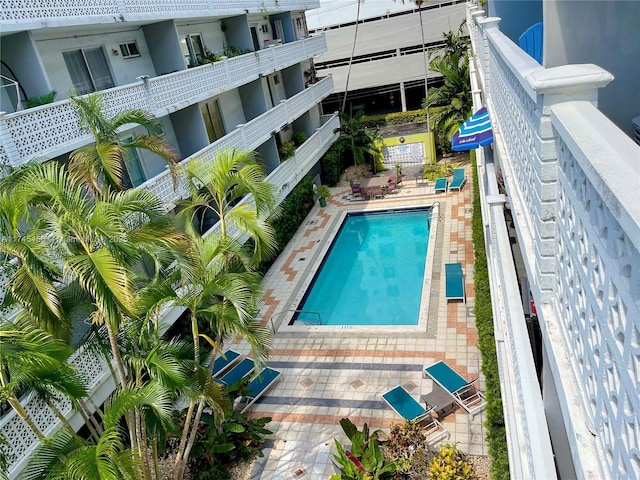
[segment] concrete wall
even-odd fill
[[[244,114],[242,103],[238,90],[233,90],[223,93],[217,97],[219,102],[220,112],[224,126],[225,132],[229,133],[234,130],[235,130],[238,125],[244,124],[247,120]]]
[[[2,56],[2,60],[12,71],[15,76],[15,80],[20,84],[26,93],[27,97],[43,95],[54,89],[46,75],[42,61],[36,46],[29,32],[24,32],[1,38],[0,43],[0,51]],[[2,110],[8,113],[13,112],[13,105],[10,110],[3,97],[3,101]],[[15,100],[15,92],[10,92],[11,98]],[[60,96],[59,90],[56,99],[65,98]],[[5,67],[3,66],[3,74],[5,74]]]
[[[85,48],[103,47],[103,51],[113,79],[116,86],[129,84],[137,81],[137,77],[143,75],[155,76],[156,72],[146,42],[142,29],[132,29],[125,32],[106,32],[99,35],[71,35],[57,38],[37,39],[36,44],[51,84],[52,88],[58,92],[57,100],[68,98],[73,85],[62,54],[62,52]],[[119,43],[137,42],[140,53],[140,57],[123,58],[120,52]],[[117,56],[114,52],[118,52]]]
[[[238,88],[238,89],[242,103],[242,107],[247,121],[251,120],[256,117],[267,111],[268,93],[266,86],[264,76],[252,82],[244,85]]]
[[[143,30],[152,60],[158,75],[169,73],[186,69],[187,65],[180,46],[177,29],[174,22],[170,21],[160,22],[143,26]]]
[[[195,104],[170,114],[171,121],[175,132],[180,150],[185,157],[189,156],[210,144],[200,109],[199,105]]]
[[[500,23],[500,30],[507,36],[517,45],[519,36],[528,28],[536,23],[543,21],[543,0],[488,0],[488,11],[487,12],[488,16],[500,17],[502,19]],[[486,12],[487,7],[484,7]]]
[[[204,22],[180,24],[177,25],[178,35],[181,38],[188,34],[200,34],[205,47],[213,53],[223,54],[225,43],[225,36],[221,29],[221,21],[213,21],[211,22]]]
[[[242,50],[253,50],[253,46],[249,28],[246,16],[243,15],[235,17],[225,18],[223,22],[225,26],[225,36],[227,45]]]
[[[598,94],[598,108],[623,131],[633,137],[631,122],[640,112],[640,2],[610,1],[595,0],[580,1],[549,0],[545,2],[544,23],[545,27],[544,64],[546,68],[567,64],[593,63],[612,73],[615,78],[607,87],[600,90]],[[499,24],[502,31],[504,20]]]

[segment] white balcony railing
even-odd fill
[[[333,131],[340,126],[337,114],[327,118],[325,123],[296,150],[295,156],[286,161],[265,179],[277,186],[280,193],[280,200],[284,199],[291,190],[318,161],[338,136]],[[5,451],[9,459],[9,476],[14,479],[27,465],[30,455],[38,445],[38,440],[26,424],[12,410],[0,419],[0,433],[7,439],[9,447]],[[103,361],[87,350],[81,348],[72,357],[70,362],[77,367],[78,371],[88,382],[88,387],[93,403],[101,404],[113,390],[114,386],[109,370]],[[40,430],[46,435],[51,433],[61,425],[54,412],[35,396],[31,395],[24,402],[25,408]],[[162,321],[174,321],[179,315],[181,307],[170,307],[164,310]],[[74,414],[70,402],[64,401],[59,404],[60,411],[69,418]],[[245,197],[241,202],[251,201],[251,197]],[[209,232],[218,230],[217,223]]]
[[[203,158],[212,162],[216,152],[222,148],[235,148],[247,151],[252,151],[271,137],[272,133],[279,130],[287,123],[291,123],[314,106],[318,104],[332,92],[333,88],[332,78],[328,77],[322,80],[243,125],[181,162],[181,166],[185,166],[192,158]],[[166,171],[142,184],[139,188],[144,188],[150,190],[170,208],[177,199],[183,198],[189,193],[182,177],[175,186],[170,172]]]
[[[294,42],[223,60],[215,63],[152,78],[145,78],[136,83],[105,90],[107,114],[112,115],[127,109],[140,108],[151,112],[159,118],[171,112],[235,88],[252,81],[262,74],[268,74],[312,57],[326,50],[325,36],[315,36]],[[91,137],[80,132],[78,118],[69,99],[6,115],[0,114],[0,164],[5,162],[15,166],[37,157],[53,157],[70,151],[91,141]]]
[[[6,32],[62,25],[87,25],[99,22],[126,22],[152,19],[156,21],[183,18],[209,16],[231,16],[252,13],[279,12],[319,8],[319,0],[194,0],[187,2],[177,2],[173,0],[78,0],[71,2],[66,2],[35,0],[13,0],[2,2],[0,17],[2,29]]]
[[[563,429],[569,451],[555,451],[559,463],[570,463],[578,478],[640,478],[639,434],[640,428],[640,401],[637,391],[640,380],[640,205],[634,197],[640,172],[640,149],[596,108],[598,89],[607,85],[613,76],[594,65],[568,65],[545,70],[498,30],[498,18],[488,18],[476,7],[469,8],[468,19],[478,76],[476,84],[491,114],[495,140],[493,148],[480,151],[479,171],[485,224],[489,230],[487,251],[490,263],[492,294],[512,478],[548,478],[543,469],[551,467],[549,475],[554,476],[552,455],[546,453],[544,423],[539,414],[542,404],[536,379],[530,375],[530,348],[521,341],[526,335],[520,296],[512,287],[515,279],[504,223],[498,222],[506,199],[510,205],[529,286],[536,303],[545,352],[544,374],[546,415],[551,433]],[[506,185],[507,198],[497,194],[498,167]]]

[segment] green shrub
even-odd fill
[[[293,141],[284,141],[280,147],[279,152],[281,161],[285,161],[295,155],[296,146]]]
[[[473,197],[472,235],[475,255],[474,272],[475,306],[476,325],[478,332],[478,344],[482,359],[482,370],[485,377],[487,403],[485,424],[487,431],[487,442],[492,462],[491,472],[493,480],[509,479],[509,469],[506,433],[500,388],[500,382],[496,352],[487,260],[484,239],[484,231],[480,203],[479,189],[474,187]],[[473,184],[478,185],[477,168],[475,154],[473,150],[470,156],[472,162]]]
[[[421,110],[417,110],[405,112],[397,112],[393,113],[369,116],[365,116],[363,120],[363,124],[366,128],[370,128],[374,129],[379,127],[412,123],[425,123],[427,120],[426,110],[422,109]]]
[[[301,146],[307,139],[308,137],[307,135],[304,131],[294,132],[291,139],[295,145],[297,147]]]
[[[457,449],[456,445],[452,444],[442,444],[437,455],[431,459],[429,466],[429,478],[436,480],[471,480],[475,475],[473,470],[466,460],[466,456]]]
[[[324,154],[321,160],[321,164],[323,180],[325,183],[331,186],[335,186],[339,181],[342,170],[340,163],[340,157],[338,151],[332,147]]]
[[[305,176],[301,182],[294,188],[280,206],[280,215],[269,220],[275,231],[277,245],[278,251],[275,257],[284,249],[306,217],[315,202],[313,190],[313,182],[311,176]],[[262,263],[259,270],[264,273],[267,271],[275,259]]]
[[[274,433],[263,427],[271,421],[270,417],[249,420],[241,414],[233,411],[233,406],[226,413],[224,422],[217,428],[214,422],[214,418],[205,412],[202,416],[201,425],[198,429],[197,437],[192,450],[190,466],[197,480],[226,480],[232,478],[227,468],[236,462],[247,462],[263,456],[262,449],[266,436]]]
[[[332,475],[331,480],[375,480],[389,478],[396,470],[395,463],[384,458],[379,444],[379,438],[382,432],[377,430],[370,433],[367,423],[365,423],[361,432],[348,418],[343,418],[340,423],[351,444],[351,450],[345,450],[339,441],[335,440],[337,452],[333,457],[342,470],[342,475]]]
[[[57,94],[55,90],[50,91],[50,92],[43,95],[32,97],[26,100],[25,104],[27,108],[31,108],[51,103],[53,103]]]

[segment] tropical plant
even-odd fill
[[[264,427],[271,421],[270,416],[251,420],[239,413],[233,411],[233,401],[225,414],[223,423],[218,422],[213,416],[207,414],[203,415],[193,452],[193,464],[197,480],[223,480],[231,478],[228,468],[235,462],[245,462],[263,456],[262,449],[266,436],[274,433]],[[233,398],[237,393],[232,391],[229,396]]]
[[[57,94],[58,93],[54,90],[42,95],[28,98],[25,104],[27,108],[31,108],[51,103],[53,103]]]
[[[100,93],[94,93],[84,97],[71,97],[72,101],[79,119],[80,130],[91,135],[95,143],[76,149],[71,153],[69,167],[71,173],[80,178],[93,192],[103,192],[108,188],[123,190],[128,177],[126,172],[125,157],[129,149],[143,149],[155,154],[166,161],[175,179],[178,156],[167,141],[158,135],[161,130],[160,122],[151,114],[141,109],[124,110],[109,118],[106,113],[104,103],[105,97]],[[142,135],[137,135],[126,141],[119,139],[118,130],[131,125],[142,127],[148,132]]]
[[[337,453],[333,455],[335,460],[342,468],[342,474],[331,476],[331,480],[375,480],[389,478],[396,470],[396,463],[384,459],[379,444],[379,438],[382,432],[378,430],[370,432],[366,422],[361,431],[347,418],[343,418],[340,422],[342,428],[347,437],[351,442],[351,450],[346,450],[336,438],[335,442]]]
[[[64,423],[68,423],[52,401],[64,398],[74,400],[86,396],[86,387],[84,381],[67,361],[73,350],[60,340],[53,337],[47,332],[33,325],[27,319],[9,320],[2,318],[0,324],[0,400],[8,402],[20,419],[24,421],[39,440],[44,440],[44,435],[32,420],[17,395],[29,391],[33,391],[48,404]]]
[[[239,234],[247,235],[253,244],[253,263],[257,264],[261,260],[269,257],[275,253],[275,238],[273,229],[265,219],[269,216],[277,215],[277,198],[276,189],[273,184],[264,181],[265,175],[264,168],[258,162],[254,153],[232,149],[224,149],[216,152],[213,159],[193,159],[188,163],[187,176],[189,182],[190,198],[179,203],[178,218],[184,222],[186,230],[193,235],[199,235],[193,225],[198,217],[202,223],[207,213],[211,214],[219,221],[220,233],[223,237],[228,237],[235,231]]]
[[[296,146],[293,141],[284,141],[280,147],[279,152],[281,161],[284,161],[294,156],[295,154]]]
[[[307,139],[308,138],[307,134],[303,131],[297,131],[299,132],[295,132],[292,136],[292,140],[294,143],[296,147],[298,147],[302,145]]]
[[[430,478],[436,480],[471,480],[474,476],[474,472],[472,468],[468,463],[464,454],[460,452],[455,444],[443,444],[436,456],[431,459],[429,472]]]
[[[469,60],[468,56],[469,44],[468,37],[464,37],[464,21],[456,33],[452,32],[444,33],[444,45],[434,50],[432,59],[430,63],[430,70],[442,74],[443,82],[441,86],[430,89],[423,107],[429,109],[430,115],[430,121],[438,136],[439,142],[444,151],[448,151],[447,146],[450,139],[472,112],[472,105],[469,70]]]
[[[356,166],[364,163],[367,158],[374,159],[376,154],[380,154],[380,150],[376,147],[376,133],[364,127],[363,123],[364,115],[362,112],[358,112],[354,117],[344,114],[340,114],[341,126],[334,131],[340,133],[340,137],[335,142],[336,147],[340,153],[345,152],[350,153]]]

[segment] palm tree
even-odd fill
[[[92,308],[89,318],[94,325],[104,325],[107,331],[119,385],[124,388],[128,381],[117,338],[121,326],[133,315],[136,297],[135,270],[146,259],[157,268],[169,262],[168,252],[177,251],[186,237],[167,222],[162,203],[149,192],[141,190],[113,192],[107,188],[99,197],[88,196],[86,190],[78,177],[70,176],[57,162],[38,166],[24,176],[22,183],[25,189],[30,192],[29,204],[38,212],[39,221],[46,226],[48,246],[56,255],[60,264],[64,280],[69,284],[75,284],[89,298]],[[135,433],[135,416],[132,412],[128,419],[132,449],[137,452],[137,439]]]
[[[431,69],[441,74],[444,80],[442,86],[436,88],[432,88],[426,102],[426,107],[430,109],[432,113],[431,120],[440,134],[445,136],[448,141],[472,112],[472,100],[470,94],[470,82],[468,56],[461,61],[455,54],[451,57],[437,59],[431,62]]]
[[[0,396],[8,402],[18,415],[29,427],[38,439],[42,441],[45,437],[30,417],[17,397],[32,389],[61,417],[51,399],[58,399],[62,396],[73,400],[86,396],[87,391],[84,381],[67,361],[73,350],[61,341],[53,337],[47,332],[33,325],[27,320],[9,320],[2,318],[0,322],[0,390]],[[67,419],[61,418],[65,424]]]
[[[104,109],[104,96],[98,92],[84,97],[71,97],[78,115],[81,130],[93,136],[94,144],[76,149],[71,153],[69,167],[71,173],[80,177],[92,191],[101,193],[107,186],[120,191],[124,188],[126,167],[124,162],[127,150],[138,148],[152,152],[165,160],[174,174],[178,157],[166,140],[159,136],[160,125],[156,118],[148,112],[139,109],[125,110],[110,118],[106,116]],[[128,125],[136,125],[146,129],[147,134],[134,136],[131,140],[123,141],[119,139],[118,130]]]
[[[339,152],[346,150],[351,152],[355,165],[363,164],[367,155],[373,158],[381,151],[375,146],[376,134],[367,129],[363,124],[364,116],[364,112],[358,112],[352,117],[346,114],[341,113],[339,116],[341,121],[341,126],[334,131],[340,133],[340,137],[336,142]]]
[[[225,237],[247,235],[253,243],[253,264],[269,258],[276,253],[275,232],[266,220],[269,215],[277,215],[277,193],[274,185],[264,181],[266,175],[263,166],[257,161],[255,153],[232,149],[218,150],[212,160],[192,159],[187,166],[187,177],[189,181],[190,198],[179,203],[181,210],[177,216],[185,223],[185,229],[193,235],[198,236],[193,226],[199,214],[203,218],[209,214],[219,221],[221,235]]]
[[[205,339],[212,348],[207,362],[209,366],[206,378],[211,378],[212,370],[215,358],[223,342],[230,338],[242,337],[252,346],[253,356],[258,365],[265,363],[270,341],[269,331],[256,320],[260,305],[260,275],[252,270],[253,261],[246,251],[235,239],[212,233],[204,238],[197,237],[193,238],[193,246],[196,253],[194,262],[189,269],[184,269],[184,286],[180,296],[170,301],[186,306],[190,314],[194,351],[194,361],[198,362],[200,355],[200,339]],[[174,478],[181,479],[196,437],[197,428],[207,400],[203,395],[199,398],[194,396],[190,402],[185,419],[174,470]],[[206,333],[201,331],[200,324],[206,325]],[[219,415],[223,409],[218,409]]]

